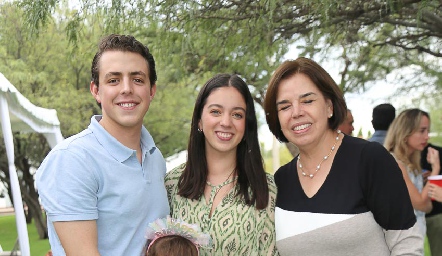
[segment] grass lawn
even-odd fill
[[[16,243],[18,236],[15,219],[15,215],[11,215],[7,216],[0,216],[0,244],[4,251],[11,251]],[[30,252],[31,256],[43,256],[47,253],[50,248],[49,241],[48,239],[39,239],[35,226],[33,223],[27,225],[30,247]]]
[[[14,214],[9,216],[0,216],[0,244],[4,251],[11,251],[15,244],[16,240],[18,236],[16,226],[15,218]],[[38,238],[38,235],[34,224],[27,224],[29,239],[31,256],[44,256],[50,248],[49,242],[48,238],[43,240]],[[425,256],[431,256],[427,239],[425,239]]]
[[[427,238],[425,238],[424,251],[424,256],[431,256],[431,254]]]

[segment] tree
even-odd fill
[[[112,18],[105,24],[109,27],[121,26],[122,20],[136,20],[131,25],[136,26],[156,23],[165,36],[164,46],[169,49],[168,44],[178,41],[181,45],[180,64],[182,71],[200,76],[209,72],[233,72],[242,75],[250,85],[256,102],[262,104],[266,84],[272,72],[280,62],[290,45],[296,45],[300,54],[314,59],[320,63],[333,62],[333,68],[338,68],[340,76],[337,82],[344,93],[349,92],[363,92],[372,86],[376,80],[384,80],[387,75],[395,74],[397,82],[402,84],[402,93],[408,93],[412,90],[424,86],[430,91],[442,86],[441,57],[442,15],[440,1],[434,0],[385,0],[381,1],[341,0],[306,0],[285,1],[281,0],[259,1],[212,1],[202,0],[178,1],[174,0],[150,1],[89,1],[81,0],[78,6],[76,15],[70,20],[82,20],[82,14],[100,8]],[[24,9],[30,25],[37,30],[47,25],[54,9],[61,1],[21,0],[19,5]],[[177,32],[183,36],[176,37]]]
[[[438,87],[441,83],[439,68],[441,55],[442,18],[440,0],[392,0],[376,1],[344,0],[283,1],[279,0],[263,1],[188,1],[165,0],[157,1],[137,1],[112,1],[112,4],[101,1],[80,1],[81,11],[89,10],[99,5],[113,14],[123,13],[131,18],[152,17],[170,31],[179,31],[186,35],[187,41],[183,42],[184,54],[199,52],[192,56],[196,62],[203,61],[210,68],[212,63],[207,56],[213,56],[212,62],[219,55],[217,66],[221,67],[223,61],[235,61],[242,58],[251,58],[247,66],[252,67],[272,58],[277,62],[290,44],[297,41],[302,55],[314,56],[317,52],[324,58],[330,59],[330,54],[335,53],[332,57],[339,62],[341,77],[340,85],[344,92],[358,92],[370,85],[370,81],[382,79],[395,70],[419,73],[425,72],[426,76],[435,79]],[[35,29],[45,25],[52,10],[59,1],[36,1],[25,0],[20,1]],[[240,69],[245,77],[250,76],[252,70]],[[255,85],[255,79],[248,78],[249,82],[259,88],[260,84]],[[411,83],[412,77],[399,77]],[[144,3],[145,8],[133,8]],[[404,87],[419,86],[414,83]],[[248,55],[259,55],[254,58]],[[426,85],[431,84],[425,80]]]
[[[99,24],[91,18],[81,21],[87,22],[90,26],[80,26],[82,30],[77,31],[80,35],[75,43],[71,43],[64,31],[70,23],[66,22],[63,17],[69,17],[71,10],[58,9],[53,21],[40,31],[38,37],[31,39],[27,30],[21,18],[23,14],[21,9],[10,3],[0,4],[0,70],[17,88],[20,92],[36,105],[43,107],[56,109],[60,120],[63,137],[68,137],[81,131],[88,125],[91,115],[100,112],[96,103],[89,91],[90,75],[90,64],[99,38],[103,33]],[[164,79],[168,72],[163,72],[159,81],[156,99],[151,107],[156,113],[155,118],[146,118],[146,122],[154,138],[160,138],[158,145],[165,156],[175,153],[177,148],[185,148],[188,131],[185,130],[190,118],[188,107],[195,90],[178,79]],[[34,173],[50,149],[42,135],[14,133],[15,157],[15,163],[21,188],[23,201],[28,207],[26,215],[29,222],[33,219],[38,231],[40,238],[47,238],[46,223],[39,204],[38,195],[34,186]],[[6,154],[0,154],[0,181],[5,185],[11,197],[9,182],[9,174]],[[155,27],[148,31],[143,29],[142,39],[148,41],[155,37]],[[172,72],[174,64],[163,61],[158,64],[158,70],[168,69]],[[163,87],[168,87],[170,92],[173,86],[176,95],[163,93]],[[4,144],[0,144],[0,152],[5,152]],[[162,119],[166,118],[168,122],[164,123]],[[183,113],[183,118],[176,116]],[[161,105],[155,104],[162,101]],[[166,131],[172,132],[167,135]]]
[[[367,132],[367,138],[366,136],[367,139],[372,137],[372,134],[370,130]]]

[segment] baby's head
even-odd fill
[[[160,237],[155,240],[151,242],[147,251],[147,256],[181,256],[185,255],[192,256],[198,256],[198,250],[196,245],[185,237],[178,235],[172,235]]]
[[[146,238],[152,242],[150,242],[146,252],[146,256],[183,256],[181,255],[195,256],[199,256],[199,247],[203,247],[210,248],[212,242],[209,234],[203,233],[197,225],[187,223],[181,220],[173,219],[169,217],[162,219],[158,219],[154,222],[149,224],[146,235]]]

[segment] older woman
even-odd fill
[[[345,135],[336,129],[345,117],[347,109],[341,90],[326,71],[311,59],[299,58],[293,61],[286,61],[275,71],[269,83],[264,105],[267,122],[271,131],[280,142],[293,142],[299,149],[299,155],[275,172],[275,182],[277,186],[277,195],[275,217],[277,247],[280,255],[423,255],[422,239],[417,233],[415,216],[400,169],[394,159],[382,145]]]

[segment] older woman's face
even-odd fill
[[[315,84],[311,81],[309,77],[300,73],[280,82],[276,98],[276,102],[279,120],[283,134],[288,140],[299,147],[306,146],[318,140],[329,129],[328,124],[328,119],[333,113],[333,107],[330,100],[326,100]]]

